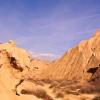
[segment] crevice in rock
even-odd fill
[[[94,55],[95,54],[92,54],[87,63],[88,64],[89,64],[91,60]]]
[[[4,64],[0,64],[0,69],[3,65]]]
[[[17,92],[17,88],[23,83],[24,79],[21,79],[17,85],[16,86],[15,85],[16,95],[20,96],[21,95]]]
[[[23,70],[23,68],[17,65],[17,62],[15,57],[10,57],[10,63],[13,67],[14,68],[22,72]]]
[[[30,67],[26,66],[25,66],[29,71],[30,69]]]
[[[94,67],[96,68],[89,68],[87,72],[90,73],[94,74],[98,69],[98,67]]]
[[[92,75],[89,81],[90,82],[96,81],[98,79],[99,81],[100,76],[98,72],[99,72],[100,64],[99,65],[99,66],[94,68],[90,68],[88,71],[88,73],[92,73]]]

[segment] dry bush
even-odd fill
[[[78,82],[70,81],[61,81],[63,82],[59,81],[54,81],[56,82],[52,82],[49,88],[53,88],[53,93],[56,93],[57,91],[64,92],[67,94],[79,95],[79,94],[77,90],[78,89],[82,87],[78,84],[73,84]]]
[[[44,83],[51,84],[52,81],[48,79],[44,79],[40,81],[43,81]]]
[[[55,93],[59,90],[58,89],[54,88],[53,91],[53,93]]]
[[[67,89],[65,88],[69,89],[74,90],[78,88],[79,87],[75,87],[77,86],[77,82],[76,81],[72,81],[68,80],[70,81],[67,80],[63,81],[65,80],[61,81],[60,80],[59,84],[57,84],[56,88],[63,89]]]
[[[92,89],[82,89],[78,91],[80,92],[78,93],[86,94],[84,93],[89,94],[93,93]]]
[[[77,89],[81,89],[83,87],[81,85],[77,85],[76,88]]]
[[[68,81],[64,81],[60,83],[59,86],[59,87],[63,87],[67,85],[68,85],[67,82]]]
[[[64,96],[64,94],[60,92],[59,91],[56,95],[56,98],[63,98]]]
[[[79,93],[77,92],[72,91],[68,90],[63,91],[66,93],[64,94],[68,94],[79,95]]]
[[[79,93],[83,93],[92,94],[100,93],[100,88],[87,88],[79,90]]]
[[[42,86],[44,86],[44,82],[40,80],[34,81],[35,84]]]
[[[70,86],[68,87],[67,88],[67,89],[72,90],[76,90],[78,88],[75,86]],[[66,89],[66,88],[65,87],[65,89]]]
[[[32,94],[32,92],[24,89],[22,89],[21,92],[21,94]]]
[[[42,86],[44,86],[44,82],[41,80],[35,80],[29,76],[28,75],[27,81],[29,81],[35,84]]]
[[[45,90],[41,89],[31,90],[27,90],[23,89],[21,92],[22,94],[26,94],[33,95],[39,98],[42,98],[44,100],[53,100],[46,92]]]
[[[100,96],[96,96],[92,99],[95,100],[100,100]]]
[[[68,80],[64,80],[62,81],[61,81],[60,85],[61,87],[65,86],[72,85],[77,83],[77,81]]]
[[[80,100],[87,100],[87,98],[85,97],[81,97]]]
[[[71,92],[72,91],[68,90],[63,91],[67,94],[71,94]]]
[[[80,85],[71,85],[66,87],[65,86],[64,90],[68,89],[71,90],[76,91],[82,88],[82,86]]]
[[[57,86],[58,86],[59,82],[55,81],[53,81],[53,83],[52,81],[49,87],[49,88],[53,88]]]

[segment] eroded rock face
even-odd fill
[[[30,59],[27,52],[24,50],[16,47],[16,43],[11,40],[8,42],[4,44],[0,44],[0,96],[2,99],[3,100],[42,100],[42,99],[34,97],[33,95],[37,93],[41,94],[41,92],[47,96],[47,99],[49,95],[46,94],[44,90],[47,89],[48,91],[47,87],[43,86],[43,82],[49,81],[47,83],[51,81],[51,82],[55,80],[62,80],[77,80],[77,82],[82,81],[86,81],[88,80],[95,85],[100,84],[100,31],[97,31],[95,35],[91,38],[89,40],[85,40],[83,41],[78,45],[73,48],[69,49],[61,58],[54,61],[50,63],[51,62],[47,62],[35,59],[31,60]],[[41,86],[38,85],[40,84]],[[53,99],[48,99],[51,100]]]
[[[44,75],[45,78],[52,79],[59,79],[63,80],[61,79],[72,80],[89,80],[92,76],[94,74],[87,71],[91,68],[94,68],[98,66],[100,63],[100,30],[98,30],[94,36],[88,40],[85,40],[79,43],[79,45],[75,46],[76,47],[70,49],[59,59],[53,62],[52,63],[50,68],[43,72],[42,73],[41,75]]]
[[[30,76],[31,74],[31,78],[38,79],[40,79],[38,80],[42,79],[41,74],[41,72],[45,71],[44,70],[49,68],[51,62],[43,60],[37,59],[32,59],[31,62],[32,69],[35,69],[33,71],[31,70],[29,73]]]
[[[4,44],[0,44],[0,80],[8,90],[15,91],[16,91],[16,86],[20,81],[21,80],[25,79],[27,73],[31,67],[30,58],[29,60],[28,53],[24,50],[16,47],[16,46],[14,42],[10,40],[10,41]]]
[[[0,44],[0,93],[1,91],[0,96],[2,100],[42,100],[42,99],[35,96],[33,94],[34,90],[31,95],[29,94],[25,94],[25,95],[20,93],[24,88],[22,87],[25,87],[25,90],[27,86],[27,91],[31,91],[30,89],[32,88],[33,90],[34,86],[33,82],[29,82],[30,80],[34,80],[34,76],[36,73],[39,77],[39,70],[40,70],[44,69],[44,65],[45,65],[47,64],[39,60],[30,60],[30,58],[28,54],[24,49],[18,48],[16,46],[15,42],[14,42],[11,40],[6,43],[2,44]],[[34,87],[37,88],[37,86]],[[29,85],[30,84],[32,85]]]

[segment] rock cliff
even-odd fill
[[[95,72],[97,66],[99,66],[100,62],[100,30],[98,30],[90,39],[82,41],[76,46],[75,47],[68,50],[61,58],[56,60],[52,62],[50,66],[51,66],[50,68],[45,70],[45,71],[42,72],[43,77],[47,78],[48,79],[52,79],[56,80],[55,79],[59,80],[59,79],[63,80],[61,79],[72,80],[80,80],[82,81],[91,79],[91,78]],[[92,68],[94,72],[91,72],[90,69]]]
[[[27,75],[28,71],[32,68],[31,67],[30,59],[27,52],[23,49],[17,48],[15,43],[13,42],[15,41],[10,40],[9,42],[2,44],[0,44],[0,89],[1,93],[0,91],[0,96],[2,100],[22,100],[16,96],[18,95],[17,91],[17,88],[24,80]],[[24,97],[23,99],[25,99]]]

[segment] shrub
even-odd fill
[[[48,79],[44,79],[40,81],[43,81],[44,83],[51,84],[52,81]]]
[[[59,82],[55,81],[51,82],[51,83],[49,87],[50,88],[52,88],[58,86]]]
[[[94,100],[100,100],[100,96],[97,96],[92,99]]]
[[[60,92],[56,94],[56,98],[63,98],[64,97],[63,93],[60,93]]]
[[[44,100],[53,100],[46,92],[46,91],[42,89],[38,89],[31,91],[33,90],[29,91],[31,90],[27,90],[23,89],[21,92],[22,94],[26,94],[33,95],[39,98],[42,98]]]
[[[92,94],[95,93],[93,94],[97,93],[100,93],[100,88],[89,88],[85,89],[82,89],[78,92],[83,93]]]

